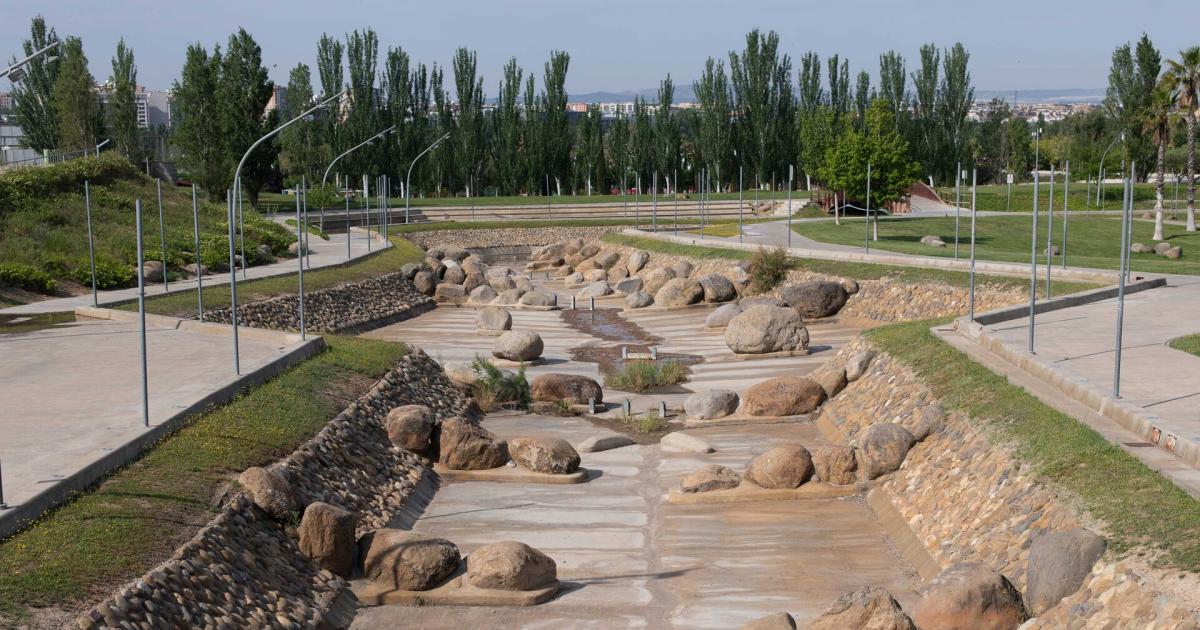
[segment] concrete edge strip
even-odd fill
[[[73,494],[84,491],[112,472],[134,461],[164,438],[184,426],[191,417],[209,408],[232,400],[242,390],[266,382],[288,368],[316,354],[326,346],[322,337],[311,337],[306,341],[251,372],[229,379],[215,390],[129,441],[28,499],[19,505],[0,513],[0,540],[17,533],[36,521],[47,511],[67,502]]]
[[[159,327],[182,330],[201,334],[225,336],[229,333],[229,325],[213,322],[203,322],[158,315],[146,314],[147,326],[152,324]],[[282,345],[290,345],[301,341],[300,334],[268,329],[257,328],[241,325],[239,329],[239,337],[243,340]],[[138,312],[93,307],[77,307],[74,313],[78,316],[128,323],[138,323]]]
[[[1114,285],[1071,294],[1037,302],[1034,309],[1036,315],[1114,298],[1118,296],[1118,287]],[[1028,304],[1016,306],[1004,307],[976,314],[975,321],[980,324],[990,325],[1019,318],[1028,317]],[[1164,286],[1168,283],[1165,276],[1134,281],[1125,285],[1125,294],[1131,294]],[[957,320],[967,320],[964,315]]]
[[[967,272],[970,264],[968,260],[912,255],[878,254],[816,249],[788,248],[788,254],[792,257],[913,267],[940,269],[952,271]],[[625,229],[621,233],[625,235],[686,245],[707,246],[753,252],[758,250],[763,245],[731,242],[715,238],[711,240],[669,235],[664,233],[655,233],[634,229]],[[1056,270],[1059,278],[1081,281],[1111,283],[1116,281],[1117,271],[1074,268]],[[976,273],[1017,276],[1028,276],[1028,265],[976,260]]]

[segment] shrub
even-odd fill
[[[132,286],[136,281],[136,275],[135,270],[128,266],[106,257],[96,257],[96,285],[99,290]],[[78,261],[69,276],[78,283],[90,287],[92,279],[89,259],[83,258]]]
[[[641,433],[652,433],[666,430],[669,426],[667,422],[660,416],[657,410],[650,410],[639,416],[637,415],[625,416],[621,418],[621,422]]]
[[[0,263],[0,286],[10,286],[45,294],[52,294],[56,288],[56,283],[50,275],[30,265],[19,263]]]
[[[661,362],[649,361],[626,361],[619,372],[605,376],[606,385],[623,391],[644,392],[668,385],[676,384],[686,380],[686,369],[676,360],[666,360]]]
[[[24,201],[46,197],[56,193],[77,191],[84,180],[89,180],[94,184],[104,184],[118,178],[135,176],[138,172],[128,161],[114,153],[109,153],[99,157],[84,157],[46,166],[32,166],[15,168],[0,174],[0,217],[18,206]]]
[[[473,370],[479,377],[472,387],[474,396],[483,411],[489,411],[504,403],[510,403],[521,409],[526,409],[531,401],[530,386],[526,378],[524,364],[519,367],[517,373],[511,375],[498,368],[487,359],[477,356],[472,365]]]
[[[786,250],[782,247],[778,247],[768,250],[760,247],[751,258],[749,271],[751,292],[758,294],[769,292],[786,279],[789,271],[793,268],[795,261],[788,257]]]

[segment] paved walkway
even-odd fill
[[[149,428],[143,426],[138,326],[134,322],[81,318],[75,322],[26,333],[0,334],[0,399],[5,403],[0,418],[0,459],[2,463],[4,499],[12,510],[0,512],[0,522],[43,492],[126,447],[177,414],[235,383],[228,327],[212,324],[190,323],[184,328],[171,318],[150,317],[147,322],[147,349],[149,384]],[[240,339],[241,366],[244,377],[293,353],[301,346],[297,336],[261,331],[247,331]],[[238,388],[231,387],[226,398],[234,396]],[[97,471],[94,479],[108,469]]]
[[[365,231],[354,231],[350,238],[350,258],[347,258],[346,234],[331,234],[329,242],[314,235],[310,242],[309,268],[318,268],[340,264],[392,245],[376,235],[368,250],[368,241]],[[94,306],[91,292],[84,295],[50,299],[12,307],[0,309],[0,314],[31,314],[72,311],[78,307]],[[282,259],[275,263],[250,267],[243,273],[239,271],[238,281],[295,273],[299,263],[294,259]],[[146,297],[195,290],[197,285],[195,278],[170,282],[167,292],[161,283],[146,285]],[[98,299],[101,306],[108,304],[137,298],[137,288],[132,288],[99,291]],[[230,275],[226,272],[203,277],[204,286],[228,284]]]
[[[1200,444],[1200,357],[1170,348],[1167,343],[1175,338],[1200,332],[1200,325],[1193,316],[1200,308],[1200,278],[1188,276],[1169,276],[1167,286],[1131,294],[1126,298],[1122,347],[1121,402],[1160,417],[1162,430],[1180,439]],[[1112,395],[1115,355],[1116,299],[1107,299],[1038,315],[1035,321],[1035,358],[1060,370],[1071,379],[1104,396]],[[1019,356],[1027,352],[1028,317],[1021,317],[983,327],[984,332],[1004,345],[1007,351]]]

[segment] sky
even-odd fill
[[[123,36],[135,53],[140,83],[151,89],[167,89],[178,76],[188,43],[201,42],[207,47],[226,40],[239,26],[247,29],[262,46],[264,61],[275,81],[286,85],[288,70],[300,62],[314,66],[316,42],[323,32],[342,37],[353,29],[374,28],[379,35],[381,55],[389,47],[403,47],[414,60],[446,65],[459,45],[477,50],[486,95],[495,96],[503,64],[511,57],[539,75],[551,49],[565,50],[572,56],[567,81],[568,93],[652,89],[668,72],[678,84],[691,84],[709,56],[726,59],[730,50],[740,49],[750,29],[775,30],[795,66],[800,55],[812,49],[825,58],[835,53],[849,59],[852,75],[865,68],[878,83],[878,54],[895,49],[905,56],[912,72],[922,43],[945,46],[961,41],[971,54],[970,69],[976,88],[984,90],[1104,88],[1113,48],[1146,32],[1168,58],[1182,48],[1200,44],[1200,0],[1144,0],[1140,3],[1093,0],[982,2],[975,0],[825,0],[676,0],[607,0],[598,3],[575,0],[383,0],[330,2],[326,0],[208,0],[181,2],[170,0],[0,0],[0,56],[7,60],[19,53],[33,16],[41,13],[60,35],[81,36],[96,80],[107,79],[117,40]]]

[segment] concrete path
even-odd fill
[[[138,327],[135,322],[81,318],[77,321],[33,332],[0,335],[0,399],[5,403],[0,418],[0,460],[2,464],[4,497],[11,509],[0,511],[0,522],[14,514],[43,492],[53,491],[60,482],[76,483],[71,477],[117,453],[189,407],[214,396],[231,398],[256,372],[293,355],[302,346],[297,335],[248,330],[240,337],[242,380],[234,376],[228,327],[194,322],[182,327],[172,318],[151,317],[147,323],[150,428],[143,426],[140,358]],[[108,470],[96,470],[92,481]]]
[[[605,452],[582,454],[582,466],[595,472],[589,482],[572,486],[470,482],[444,484],[413,529],[453,540],[465,554],[482,545],[501,540],[519,540],[542,550],[555,559],[564,589],[555,600],[530,608],[385,606],[360,610],[353,627],[366,630],[402,627],[439,628],[736,628],[745,622],[773,612],[789,611],[803,627],[845,592],[867,585],[885,587],[907,608],[914,604],[920,580],[894,549],[870,509],[859,498],[680,506],[665,502],[665,495],[681,476],[711,462],[742,471],[749,460],[778,442],[793,441],[815,446],[826,443],[812,424],[720,426],[691,432],[715,445],[717,452],[706,455],[665,453],[656,445],[633,446]],[[607,432],[580,418],[499,415],[487,418],[483,425],[504,439],[533,435],[560,437],[572,443]]]
[[[1170,348],[1167,343],[1175,338],[1200,332],[1200,325],[1192,315],[1200,310],[1200,278],[1188,276],[1169,276],[1167,286],[1128,295],[1125,302],[1125,325],[1122,346],[1121,401],[1159,417],[1164,431],[1183,441],[1200,444],[1200,357]],[[1103,396],[1111,395],[1114,375],[1116,316],[1116,299],[1109,299],[1042,314],[1035,319],[1035,348],[1037,360],[1048,363]],[[984,331],[1014,353],[1023,354],[1027,351],[1028,318],[1020,317],[984,327]]]
[[[344,263],[353,258],[357,258],[390,246],[382,237],[375,236],[372,240],[368,251],[368,241],[365,231],[355,231],[350,236],[350,259],[347,258],[346,234],[331,234],[329,242],[312,234],[310,243],[311,251],[306,269],[325,267]],[[54,298],[22,305],[0,309],[0,314],[31,314],[72,311],[76,308],[93,306],[93,299],[90,292],[84,295],[61,298]],[[246,268],[245,278],[252,279],[295,273],[299,267],[296,259],[282,259],[275,263]],[[163,283],[149,284],[146,288],[147,297],[196,290],[197,282],[194,278],[169,282],[169,291],[164,290]],[[137,287],[100,291],[98,297],[100,305],[137,299]],[[228,284],[230,275],[226,272],[204,276],[203,281],[205,286]],[[238,282],[243,281],[243,273],[239,271]]]

